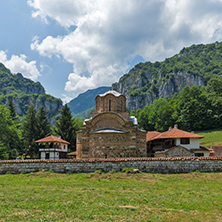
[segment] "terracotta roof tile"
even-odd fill
[[[73,152],[66,154],[72,156],[75,155],[73,156],[77,155],[77,153],[76,151],[74,152]]]
[[[149,157],[137,158],[118,158],[98,159],[36,159],[18,160],[0,160],[1,165],[2,164],[13,163],[19,164],[22,163],[41,163],[39,162],[47,163],[54,162],[58,163],[71,162],[80,163],[99,162],[121,162],[126,161],[124,162],[143,161],[148,161],[146,162],[153,161],[172,161],[179,160],[177,161],[192,160],[222,160],[222,156],[212,157],[198,157],[192,156],[194,157],[169,157],[153,158]]]
[[[199,148],[194,148],[190,150],[194,151],[209,151],[211,150],[206,147],[200,146]]]
[[[56,142],[66,144],[70,144],[70,143],[62,139],[59,139],[58,137],[51,135],[49,136],[38,140],[34,141],[38,143],[45,142]]]
[[[177,138],[203,138],[203,136],[196,134],[185,131],[175,128],[171,129],[165,132],[158,134],[157,135],[153,137],[148,139],[147,141],[155,140],[158,139]]]
[[[153,137],[155,137],[160,134],[162,133],[155,131],[148,131],[146,135],[146,141],[150,141]]]

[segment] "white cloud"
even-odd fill
[[[25,55],[21,54],[20,56],[14,55],[12,55],[10,59],[7,59],[7,55],[6,52],[2,51],[0,51],[0,62],[2,62],[6,67],[10,69],[12,73],[22,73],[23,76],[29,78],[33,80],[35,80],[41,75],[36,66],[36,61],[32,61],[28,62],[26,61],[27,57]]]
[[[127,61],[138,55],[142,56],[146,60],[152,61],[161,60],[179,52],[179,50],[192,44],[205,43],[221,40],[222,20],[222,4],[221,0],[201,0],[148,0],[120,0],[96,0],[92,1],[88,0],[67,0],[63,1],[57,0],[29,0],[28,3],[34,9],[33,13],[33,17],[40,17],[46,21],[48,18],[56,20],[63,27],[68,28],[75,25],[78,28],[64,36],[59,36],[55,37],[49,36],[42,40],[35,38],[31,44],[31,48],[38,51],[42,56],[61,56],[67,61],[73,64],[73,73],[70,73],[68,80],[65,87],[66,91],[71,92],[75,95],[88,89],[103,85],[110,85],[121,77],[127,68]]]

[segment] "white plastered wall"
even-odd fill
[[[193,149],[200,148],[199,139],[200,138],[190,138],[190,144],[180,144],[180,138],[177,138],[176,141],[176,145],[180,145],[188,149]]]
[[[45,159],[45,152],[41,152],[41,159]]]

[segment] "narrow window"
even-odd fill
[[[123,101],[121,99],[121,112],[123,112]]]
[[[105,154],[105,159],[107,159],[107,154]]]
[[[109,111],[111,111],[111,100],[109,100]]]
[[[180,144],[190,144],[190,138],[181,138],[180,140]]]
[[[195,156],[200,157],[200,156],[204,156],[204,153],[195,153]]]

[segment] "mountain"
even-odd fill
[[[46,94],[43,86],[39,82],[35,82],[27,78],[24,78],[22,74],[18,73],[19,74],[12,74],[10,70],[5,67],[1,62],[0,65],[0,105],[8,105],[9,99],[12,99],[14,105],[17,112],[19,116],[24,116],[26,113],[30,105],[33,104],[37,110],[43,105],[48,115],[51,120],[57,115],[61,112],[59,111],[62,107],[62,101],[50,95]]]
[[[186,86],[192,86],[197,85],[204,86],[212,76],[222,75],[222,43],[216,42],[217,43],[194,45],[182,49],[179,53],[170,58],[166,58],[165,61],[152,63],[151,62],[139,63],[125,75],[121,77],[117,83],[112,84],[112,89],[117,91],[125,95],[127,99],[127,106],[132,110],[143,109],[144,106],[152,103],[155,99],[171,97],[174,93],[178,93]]]
[[[85,118],[85,115],[86,117],[88,111],[94,107],[95,107],[95,98],[98,94],[102,94],[109,90],[111,88],[109,87],[99,87],[99,88],[88,90],[85,92],[80,94],[75,98],[68,103],[68,105],[73,115],[73,116],[78,117]]]

